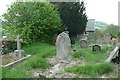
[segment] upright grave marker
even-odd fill
[[[100,51],[101,49],[101,45],[100,47],[101,41],[101,39],[99,37],[96,41],[96,45],[95,43],[92,47],[92,51]]]
[[[80,47],[83,48],[87,48],[88,46],[88,41],[84,39],[81,39],[80,42]]]
[[[56,43],[57,54],[56,57],[59,63],[60,62],[66,62],[70,61],[70,57],[69,57],[71,46],[71,41],[67,33],[63,32],[61,33],[57,36]]]
[[[110,44],[111,40],[111,36],[110,33],[106,33],[105,38],[105,42],[106,44]]]
[[[95,44],[94,46],[93,44],[92,50],[95,51],[100,51],[101,50],[101,46],[99,44]]]
[[[86,32],[88,35],[88,40],[93,38],[94,37],[95,25],[95,19],[88,19],[87,25],[85,26],[87,26],[85,32],[86,30]]]
[[[87,48],[88,46],[89,45],[87,40],[88,36],[87,34],[84,34],[81,40],[80,41],[80,47],[83,48]]]
[[[21,42],[24,40],[20,39],[20,35],[19,34],[15,40],[17,43],[17,50],[14,51],[15,56],[20,57],[25,56],[25,54],[24,50],[21,50]]]

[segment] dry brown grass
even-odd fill
[[[0,57],[0,61],[1,59],[2,61],[0,64],[1,65],[5,65],[12,62],[19,60],[19,59],[23,57],[15,57],[13,53],[9,53],[11,54],[5,54],[4,56]]]

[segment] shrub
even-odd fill
[[[24,2],[26,3],[20,2],[16,2],[12,4],[8,9],[7,13],[6,13],[2,16],[4,17],[3,28],[5,29],[6,33],[10,33],[6,36],[8,36],[8,38],[14,38],[12,39],[16,38],[16,35],[21,35],[21,36],[24,40],[24,42],[29,43],[33,42],[33,41],[50,42],[52,41],[52,36],[53,38],[54,34],[56,34],[62,30],[60,16],[57,11],[57,8],[52,4],[48,2],[43,2],[45,3],[39,2]]]
[[[3,46],[2,49],[3,54],[6,54],[12,52],[17,49],[17,46],[15,45],[17,45],[15,41],[11,40],[3,40],[2,43]]]

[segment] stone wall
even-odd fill
[[[14,52],[12,51],[16,50],[16,42],[14,41],[7,40],[3,40],[2,43],[2,54],[6,54],[10,52]]]

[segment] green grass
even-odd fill
[[[28,75],[25,73],[27,72],[19,69],[14,69],[6,68],[2,68],[2,77],[5,78],[26,78]]]
[[[40,57],[44,58],[48,57],[53,56],[57,53],[56,52],[55,46],[47,44],[48,43],[44,43],[36,42],[37,43],[32,43],[31,45],[23,47],[23,51],[24,49],[26,53],[29,54],[35,55]]]
[[[73,45],[76,50],[76,52],[73,52],[72,55],[73,59],[77,58],[83,61],[85,61],[83,62],[87,65],[83,66],[74,65],[71,67],[69,67],[64,70],[71,73],[79,74],[77,75],[82,75],[84,77],[95,77],[105,74],[112,72],[113,66],[113,64],[108,63],[104,63],[108,56],[110,51],[113,50],[112,46],[108,46],[104,44],[102,45],[101,46],[101,50],[96,52],[92,51],[92,47],[86,48],[80,48],[80,44],[78,42],[74,45]]]
[[[27,66],[31,66],[30,67],[35,69],[36,68],[42,68],[40,69],[45,68],[49,68],[51,66],[46,59],[42,58],[38,56],[34,56],[34,57],[29,59],[29,63],[28,61],[25,65]]]
[[[48,43],[44,43],[36,42],[37,43],[33,43],[28,46],[25,46],[21,49],[25,50],[26,54],[31,54],[32,56],[21,63],[17,64],[15,67],[11,68],[3,68],[2,71],[3,71],[2,76],[4,78],[24,78],[31,77],[31,70],[34,69],[45,69],[50,67],[51,65],[47,60],[46,58],[49,57],[54,56],[56,55],[56,51],[55,46],[47,44]],[[106,59],[108,54],[105,52],[108,50],[112,50],[112,48],[105,45],[102,46],[102,50],[98,52],[93,52],[91,48],[83,49],[81,49],[79,43],[76,44],[72,46],[76,49],[77,49],[77,51],[73,53],[72,52],[72,57],[74,58],[85,59],[87,65],[83,67],[75,66],[74,66],[70,68],[66,69],[66,71],[74,73],[81,74],[89,76],[94,76],[101,75],[103,72],[103,74],[108,72],[111,71],[111,63],[110,65],[108,64],[102,64],[105,60]],[[101,65],[94,65],[97,63],[101,63]],[[93,73],[93,75],[91,74],[89,73]],[[105,69],[105,73],[104,71]]]
[[[30,73],[31,75],[30,70],[33,69],[43,69],[48,68],[52,65],[50,64],[49,63],[46,58],[52,56],[54,56],[56,52],[55,47],[55,46],[47,44],[48,43],[44,43],[36,42],[37,43],[33,43],[28,46],[24,46],[23,49],[24,51],[25,49],[26,54],[31,54],[32,56],[21,63],[17,64],[14,68],[15,69],[9,68],[4,68],[2,69],[3,73],[2,74],[3,78],[23,78],[30,77]]]
[[[2,68],[0,66],[0,80],[2,77]]]
[[[96,77],[107,73],[112,72],[113,68],[113,65],[109,63],[104,63],[102,64],[93,64],[95,65],[91,64],[92,65],[78,66],[76,65],[65,69],[66,72],[70,72],[73,73],[84,76],[91,77]]]
[[[92,51],[92,47],[88,48],[80,48],[80,45],[76,43],[74,46],[77,50],[75,51],[77,52],[72,53],[72,57],[75,58],[83,59],[84,58],[85,59],[87,64],[89,64],[94,63],[92,64],[96,63],[100,63],[104,62],[107,58],[109,54],[107,53],[110,52],[111,49],[112,51],[112,47],[111,46],[109,47],[105,45],[102,45],[101,47],[101,51],[97,51],[97,52]],[[108,51],[109,52],[107,52],[107,51]]]

